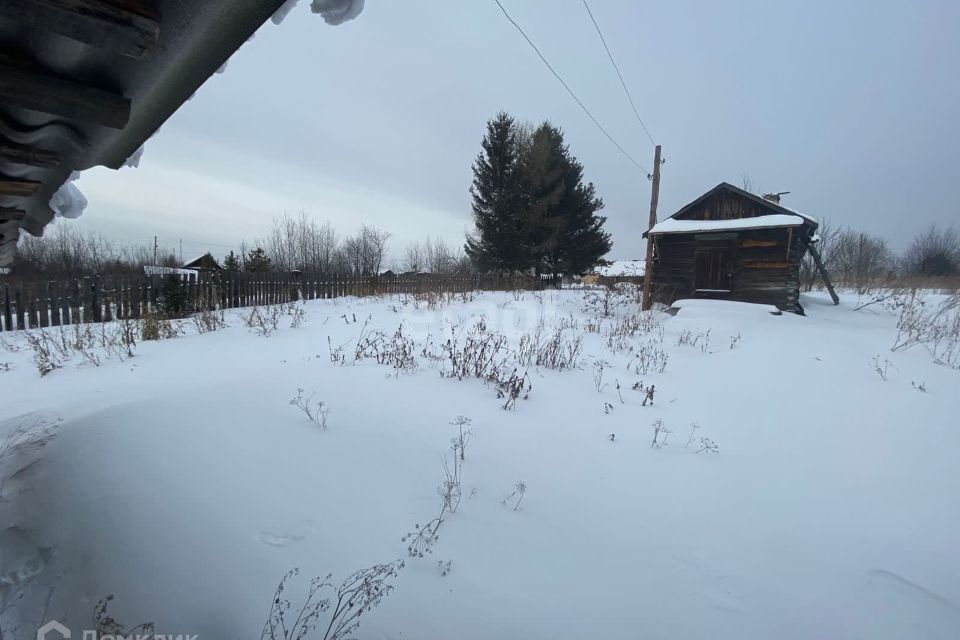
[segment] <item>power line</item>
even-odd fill
[[[586,0],[582,0],[583,3],[597,32],[609,58],[615,70],[636,117],[650,141],[652,145],[657,146],[654,140],[639,114],[637,108],[627,87],[618,66],[615,61],[598,24]]]
[[[649,173],[612,137],[587,108],[549,62],[520,26],[509,14],[499,0],[494,0],[506,18],[520,33],[537,54],[542,61],[584,112],[602,132],[617,148],[626,158],[645,173]]]

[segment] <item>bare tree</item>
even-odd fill
[[[154,264],[154,245],[119,245],[96,233],[82,231],[70,221],[58,221],[48,229],[47,235],[37,238],[24,233],[18,248],[19,260],[15,271],[17,275],[32,276],[43,276],[49,278],[76,278],[96,274],[118,274],[138,272],[142,266]],[[179,262],[173,249],[163,248],[158,254],[157,262],[164,266],[179,266]]]
[[[454,274],[468,272],[470,263],[462,248],[455,249],[439,238],[432,239],[428,236],[424,241],[411,243],[407,248],[405,254],[404,269],[410,271],[446,274]]]
[[[818,239],[816,245],[825,268],[836,284],[862,289],[892,276],[896,262],[893,253],[882,238],[849,229],[841,229],[824,220],[817,230]],[[803,259],[800,271],[801,281],[806,291],[811,290],[820,277],[812,257],[808,254]]]
[[[827,220],[823,220],[817,230],[816,248],[819,252],[824,266],[829,273],[833,273],[838,263],[841,250],[841,238],[842,230]],[[800,269],[801,283],[806,291],[811,291],[820,277],[815,262],[808,252],[803,258]]]
[[[942,230],[933,224],[923,233],[917,236],[904,254],[903,265],[906,273],[917,276],[952,276],[960,274],[960,236],[952,226]]]
[[[422,246],[419,242],[414,242],[407,246],[405,252],[405,256],[403,264],[403,270],[412,272],[419,273],[424,271],[426,262],[424,258]]]
[[[375,275],[380,273],[386,253],[388,240],[392,236],[389,232],[363,224],[356,234],[345,239],[342,245],[342,258],[339,262],[347,267],[348,271],[355,275]]]
[[[332,268],[338,248],[337,233],[329,222],[318,224],[302,210],[295,218],[286,213],[281,217],[274,219],[270,233],[259,242],[266,250],[276,268],[285,271],[297,269],[311,271],[330,272]]]

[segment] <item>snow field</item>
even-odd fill
[[[633,374],[629,347],[612,353],[607,341],[611,325],[637,313],[636,302],[618,298],[608,319],[585,299],[591,291],[548,291],[537,294],[485,293],[432,305],[406,297],[309,301],[303,326],[260,337],[242,325],[241,312],[227,313],[228,329],[139,345],[133,359],[104,359],[99,367],[72,361],[41,379],[25,347],[0,355],[7,362],[1,431],[41,418],[54,426],[53,440],[0,462],[5,485],[0,502],[0,556],[7,594],[20,584],[35,598],[55,585],[49,611],[67,625],[86,623],[97,600],[114,592],[113,614],[131,624],[152,620],[160,633],[199,633],[201,638],[258,637],[279,579],[293,566],[302,571],[285,595],[297,606],[310,576],[331,573],[336,584],[356,568],[406,558],[389,598],[363,619],[357,638],[611,637],[949,638],[960,628],[960,552],[957,545],[957,371],[933,364],[920,348],[890,353],[895,319],[885,312],[857,313],[813,296],[803,299],[808,316],[773,315],[762,305],[685,301],[676,316],[659,313],[626,342],[635,350],[652,343],[669,357],[663,373]],[[508,412],[489,382],[442,378],[443,364],[421,355],[428,340],[439,353],[451,325],[465,333],[481,317],[515,349],[522,335],[575,323],[563,335],[584,339],[576,370],[528,369],[532,390]],[[441,512],[438,490],[458,414],[471,418],[459,510],[446,517],[431,555],[409,559],[402,536]],[[400,324],[415,343],[416,370],[398,371],[369,359],[344,366],[331,362],[328,345],[352,344],[369,318],[368,329],[392,335]],[[300,390],[331,409],[325,431],[288,403]],[[520,509],[501,503],[520,480],[528,486]],[[656,420],[672,431],[662,448],[650,448]],[[640,380],[657,388],[652,407],[631,386]],[[892,362],[886,382],[870,368],[877,354]],[[37,615],[27,601],[15,613],[29,625]],[[716,442],[719,453],[696,452],[701,436]],[[595,362],[606,361],[598,393]],[[451,562],[443,576],[437,561]]]

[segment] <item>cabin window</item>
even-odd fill
[[[694,289],[701,292],[729,292],[731,286],[732,252],[726,249],[710,249],[708,250],[700,250],[696,252]]]

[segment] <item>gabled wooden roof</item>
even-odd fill
[[[771,201],[726,182],[722,182],[715,187],[674,213],[670,218],[682,218],[685,213],[714,196],[720,192],[724,191],[735,194],[748,199],[765,208],[772,214],[798,215],[816,225],[818,224],[815,218]]]
[[[772,226],[795,226],[792,220],[797,220],[807,228],[811,235],[818,225],[817,220],[811,216],[794,210],[752,193],[726,182],[722,182],[659,223],[652,230],[655,235],[659,232],[684,233],[684,224],[664,224],[668,221],[685,221],[685,216],[707,201],[724,193],[734,194],[756,204],[764,212],[758,217],[777,216],[778,220],[788,221],[784,216],[790,216],[791,224],[767,224],[759,222],[753,225],[745,223],[740,227],[745,228]],[[737,227],[737,220],[697,220],[699,226],[714,227],[719,230],[725,227]],[[708,229],[691,226],[688,232],[703,231]],[[647,230],[641,235],[646,239],[651,230]]]
[[[0,267],[12,265],[20,228],[39,236],[54,216],[48,202],[73,172],[103,165],[117,170],[282,4],[284,0],[0,0],[0,229]]]

